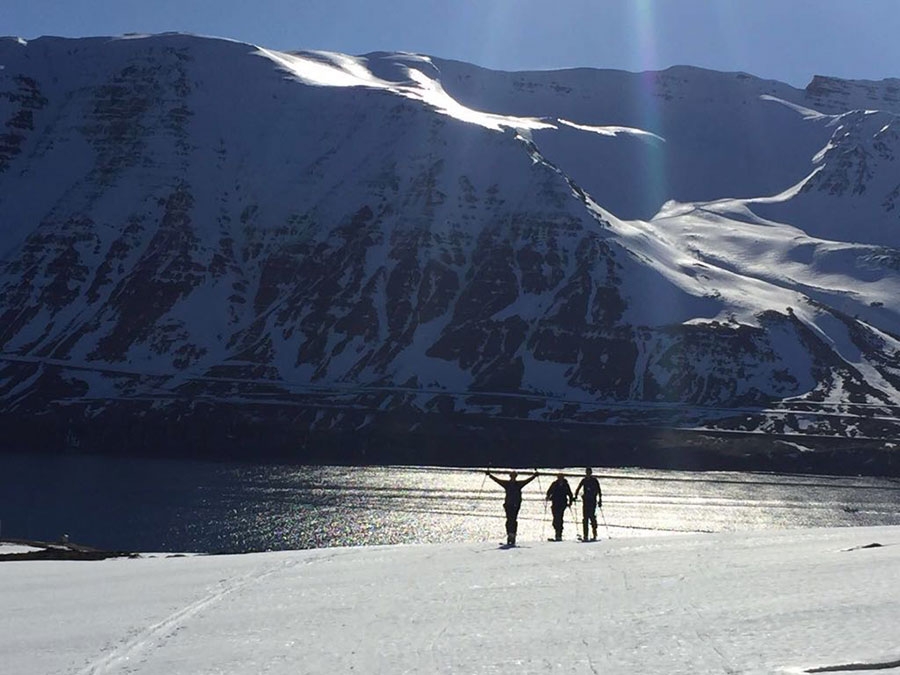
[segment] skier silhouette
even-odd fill
[[[551,502],[551,509],[553,517],[553,525],[555,532],[555,541],[561,541],[562,537],[565,509],[570,506],[574,499],[570,486],[563,474],[559,473],[556,480],[549,487],[546,494],[546,500]]]
[[[496,477],[489,471],[485,471],[486,475],[493,481],[505,489],[505,494],[504,506],[506,517],[507,545],[514,546],[516,541],[517,525],[517,517],[521,506],[522,498],[522,489],[539,475],[536,472],[528,478],[522,481],[517,481],[517,472],[512,470],[509,474],[509,480],[503,480]]]
[[[585,477],[580,482],[576,488],[575,495],[575,499],[577,499],[579,492],[584,489],[582,500],[583,522],[583,540],[588,541],[588,523],[590,522],[592,530],[592,541],[597,540],[597,528],[596,509],[598,506],[602,508],[602,495],[600,485],[598,479],[592,475],[592,468],[585,468]]]

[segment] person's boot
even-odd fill
[[[514,545],[515,543],[515,537],[512,533],[508,533],[507,536],[507,545]]]
[[[555,538],[556,541],[561,541],[562,539],[562,532],[560,531],[556,531]]]
[[[597,539],[597,526],[592,524],[592,541],[596,541]]]
[[[588,520],[586,519],[584,520],[583,521],[583,540],[587,541],[588,539]]]

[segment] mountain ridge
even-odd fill
[[[259,454],[293,436],[300,457],[323,438],[376,437],[385,457],[398,436],[425,428],[453,439],[483,425],[526,424],[540,444],[579,431],[580,442],[627,427],[752,434],[768,448],[774,435],[850,440],[884,450],[900,393],[896,251],[889,224],[894,113],[835,113],[838,99],[891,100],[893,88],[818,82],[812,93],[749,76],[686,68],[639,74],[592,71],[500,73],[421,55],[379,53],[358,58],[329,52],[277,52],[239,42],[175,34],[114,40],[37,40],[0,47],[0,211],[4,216],[0,242],[0,424],[21,444],[40,425],[54,430],[48,444],[83,443],[116,449],[123,442],[103,437],[120,415],[137,427],[162,427],[158,442],[184,447],[183,432],[196,423],[227,450],[229,434],[208,431],[217,424],[243,428],[231,441],[245,448],[252,429],[261,434]],[[860,192],[843,163],[858,147],[868,147],[870,187]],[[864,204],[865,222],[849,230],[834,214],[856,213]],[[626,88],[604,89],[597,78],[631,83]],[[809,200],[817,180],[830,200]],[[838,118],[856,132],[836,138]],[[455,452],[449,440],[438,455],[451,462]]]

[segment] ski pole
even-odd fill
[[[484,486],[487,478],[490,471],[490,467],[484,472],[483,480],[480,487],[478,493],[475,507],[477,510],[480,506],[480,502]]]
[[[601,505],[599,508],[607,534],[608,539],[611,539],[611,536],[609,528]]]
[[[541,497],[544,502],[544,516],[542,519],[541,540],[545,539],[544,532],[545,534],[546,517],[546,513],[547,503],[545,498],[544,500],[544,492],[543,492],[540,480],[540,475],[538,471],[535,465],[534,470],[537,479],[538,487],[540,491]]]
[[[547,508],[547,501],[548,500],[544,499],[544,513],[543,517],[541,521],[542,522],[541,535],[541,540],[543,541],[545,537],[546,518]]]

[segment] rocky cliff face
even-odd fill
[[[0,41],[0,218],[0,425],[14,446],[226,452],[263,456],[276,450],[308,458],[399,458],[414,461],[485,461],[471,442],[494,443],[510,461],[603,438],[624,462],[636,442],[679,428],[856,440],[872,444],[893,434],[900,387],[897,254],[893,239],[895,130],[890,83],[865,91],[887,105],[878,113],[839,109],[851,84],[816,80],[805,92],[747,76],[686,69],[641,75],[595,71],[508,74],[417,56],[280,53],[233,42],[169,34],[141,39]]]

